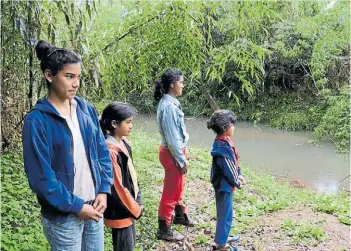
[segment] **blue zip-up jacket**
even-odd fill
[[[34,108],[25,118],[22,136],[23,145],[24,165],[30,186],[36,195],[41,206],[41,211],[42,215],[50,220],[62,223],[66,221],[67,217],[70,213],[77,214],[81,211],[84,201],[73,194],[74,184],[73,138],[67,122],[47,99],[43,99],[38,101]],[[77,115],[82,136],[89,164],[92,174],[96,194],[101,193],[111,194],[112,176],[112,166],[107,146],[102,132],[100,128],[97,113],[93,107],[81,98],[75,97],[77,104]]]
[[[239,180],[240,170],[236,165],[234,155],[234,151],[232,147],[226,141],[222,141],[215,139],[213,145],[211,153],[212,157],[213,155],[211,174],[211,182],[216,190],[220,191],[231,192],[233,187],[241,188]]]

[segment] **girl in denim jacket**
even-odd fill
[[[186,208],[183,202],[183,193],[185,185],[185,178],[189,165],[187,158],[187,144],[189,137],[184,122],[184,115],[179,102],[176,97],[182,95],[183,83],[184,79],[183,74],[179,69],[168,69],[156,83],[154,96],[155,100],[159,102],[157,112],[157,120],[158,128],[162,138],[161,145],[159,149],[159,159],[165,170],[164,186],[158,212],[158,216],[159,228],[156,235],[160,239],[171,241],[178,241],[184,239],[183,235],[171,229],[171,224],[181,224],[187,226],[193,226],[197,223],[191,219],[187,213]],[[175,217],[172,216],[175,210]]]

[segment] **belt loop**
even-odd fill
[[[95,204],[94,203],[94,200],[90,200],[85,202],[84,203],[84,204],[91,205]]]

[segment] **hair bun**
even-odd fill
[[[36,46],[35,48],[37,56],[37,57],[39,60],[43,60],[51,51],[53,51],[56,47],[52,45],[45,41],[41,40],[40,40]]]

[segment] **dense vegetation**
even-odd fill
[[[186,73],[186,89],[181,101],[188,115],[208,115],[217,107],[234,109],[242,120],[266,122],[275,127],[297,130],[305,129],[313,131],[316,139],[326,139],[334,142],[338,150],[346,151],[350,142],[349,125],[350,121],[349,104],[350,2],[345,0],[299,1],[141,1],[101,1],[87,0],[74,3],[66,1],[1,1],[2,90],[2,141],[5,150],[20,140],[21,122],[36,100],[46,94],[33,47],[39,39],[46,39],[58,46],[67,47],[78,51],[83,56],[83,76],[80,94],[96,104],[117,99],[132,102],[141,112],[155,112],[152,94],[154,81],[167,67],[178,67]]]

